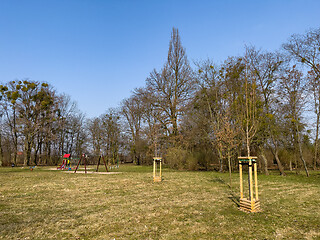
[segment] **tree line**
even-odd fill
[[[186,51],[182,44],[178,29],[173,28],[169,45],[167,58],[162,68],[151,71],[144,86],[133,90],[131,96],[123,100],[119,107],[107,110],[105,114],[88,120],[77,108],[67,95],[60,94],[49,84],[30,80],[12,81],[0,86],[1,102],[0,165],[19,164],[56,164],[64,153],[70,153],[75,156],[85,153],[94,157],[103,153],[111,164],[119,160],[133,162],[137,164],[151,164],[153,156],[161,156],[170,167],[179,169],[232,171],[237,165],[237,156],[258,156],[260,170],[268,174],[269,168],[277,168],[282,176],[286,168],[296,172],[302,169],[309,175],[308,168],[316,169],[319,165],[320,83],[320,28],[310,30],[304,34],[295,34],[277,51],[272,52],[264,51],[253,46],[245,46],[243,56],[230,56],[222,63],[216,63],[211,59],[189,62]]]

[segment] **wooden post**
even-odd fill
[[[250,200],[253,201],[253,192],[252,177],[252,161],[250,158],[249,163],[249,190]]]
[[[258,163],[254,162],[254,172],[255,186],[255,196],[257,201],[259,199],[258,194],[258,187],[257,172],[257,164]]]
[[[257,163],[256,161],[257,157],[253,157],[247,156],[249,157],[238,157],[239,161],[239,165],[240,185],[240,209],[247,212],[257,212],[261,211],[260,206],[260,202],[258,199],[258,193],[257,172]],[[244,197],[242,179],[243,181],[243,165],[248,165],[248,177],[249,193],[249,197],[247,198]],[[255,192],[254,194],[253,187],[253,172],[254,170]]]
[[[85,171],[85,175],[87,173],[86,164],[86,157],[84,153],[83,155],[84,161]]]
[[[98,159],[97,167],[96,172],[98,172],[98,169],[100,164],[101,154]]]
[[[162,180],[162,176],[161,178],[162,171],[161,158],[159,157],[154,157],[153,160],[153,178],[154,182],[161,182]],[[158,168],[158,162],[159,164],[159,171]]]
[[[107,165],[103,154],[102,156],[106,170],[107,173],[108,171]]]
[[[77,165],[74,172],[75,174],[76,172],[77,171],[81,161],[82,157],[82,155],[81,155]]]
[[[108,171],[107,165],[105,160],[104,155],[100,155],[98,160],[96,172],[98,172],[98,170],[100,163],[102,157],[106,170],[107,173]]]
[[[243,162],[239,161],[239,168],[240,182],[240,197],[242,200],[243,196],[243,186],[242,171],[242,163]]]
[[[155,160],[153,158],[153,178],[155,178]]]

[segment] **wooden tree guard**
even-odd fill
[[[153,181],[156,182],[161,182],[162,180],[161,171],[162,171],[161,167],[162,159],[161,157],[154,157],[153,160]],[[159,163],[159,171],[157,171],[158,165]]]
[[[260,206],[260,201],[258,195],[258,191],[257,170],[257,160],[256,162],[257,157],[253,157],[249,156],[247,157],[238,157],[239,163],[240,186],[240,209],[247,212],[257,212],[261,211]],[[249,198],[244,198],[243,189],[243,180],[242,169],[243,165],[248,165],[249,170],[248,173],[249,196]],[[253,180],[252,173],[254,173],[255,194],[254,195],[253,188]]]
[[[87,173],[86,164],[86,158],[85,154],[82,154],[75,169],[74,173],[76,173],[76,171],[77,171],[81,161],[83,158],[83,162],[85,169],[85,173]]]
[[[99,167],[101,159],[102,158],[103,159],[106,170],[107,173],[108,171],[107,165],[105,159],[103,155],[100,155],[98,160],[96,172],[98,172]]]

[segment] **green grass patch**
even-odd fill
[[[262,208],[262,213],[249,214],[238,210],[239,192],[239,173],[232,173],[232,189],[229,188],[229,177],[227,173],[206,172],[189,172],[175,171],[165,168],[163,172],[164,181],[159,183],[152,183],[152,167],[146,166],[121,165],[119,169],[111,170],[122,172],[114,175],[84,174],[75,174],[58,171],[50,171],[48,167],[37,167],[32,171],[28,168],[0,168],[0,239],[320,239],[320,172],[312,172],[309,178],[303,175],[289,174],[286,178],[273,174],[267,176],[259,175],[259,190]],[[103,171],[103,165],[99,171]]]

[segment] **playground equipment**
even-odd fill
[[[162,177],[161,175],[162,171],[161,167],[162,159],[161,157],[154,157],[153,160],[153,181],[156,182],[160,182],[162,181]],[[159,172],[156,170],[159,169]],[[158,166],[159,164],[159,168]]]
[[[257,170],[257,157],[247,156],[249,157],[238,157],[239,163],[240,186],[240,209],[247,212],[257,212],[261,211],[260,206],[260,201],[258,195],[258,191]],[[243,167],[244,165],[248,165],[248,182],[249,196],[248,198],[244,198],[243,189]],[[254,173],[255,190],[255,194],[254,195],[253,186],[253,178],[252,173]]]
[[[84,154],[82,154],[75,169],[74,173],[76,173],[80,164],[81,161],[81,159],[83,163],[85,168],[85,175],[87,173],[86,164],[87,166],[86,161],[87,163],[87,156]]]
[[[62,170],[66,169],[71,170],[71,166],[70,161],[71,154],[64,154],[63,158],[63,162],[62,162],[61,166],[57,167],[58,170]]]
[[[103,159],[106,170],[107,173],[108,171],[107,165],[105,159],[103,155],[100,155],[98,160],[96,172],[98,172],[99,167],[101,159]]]
[[[119,167],[119,157],[117,157],[117,161],[116,165],[113,165],[109,166],[109,169],[118,169]]]

